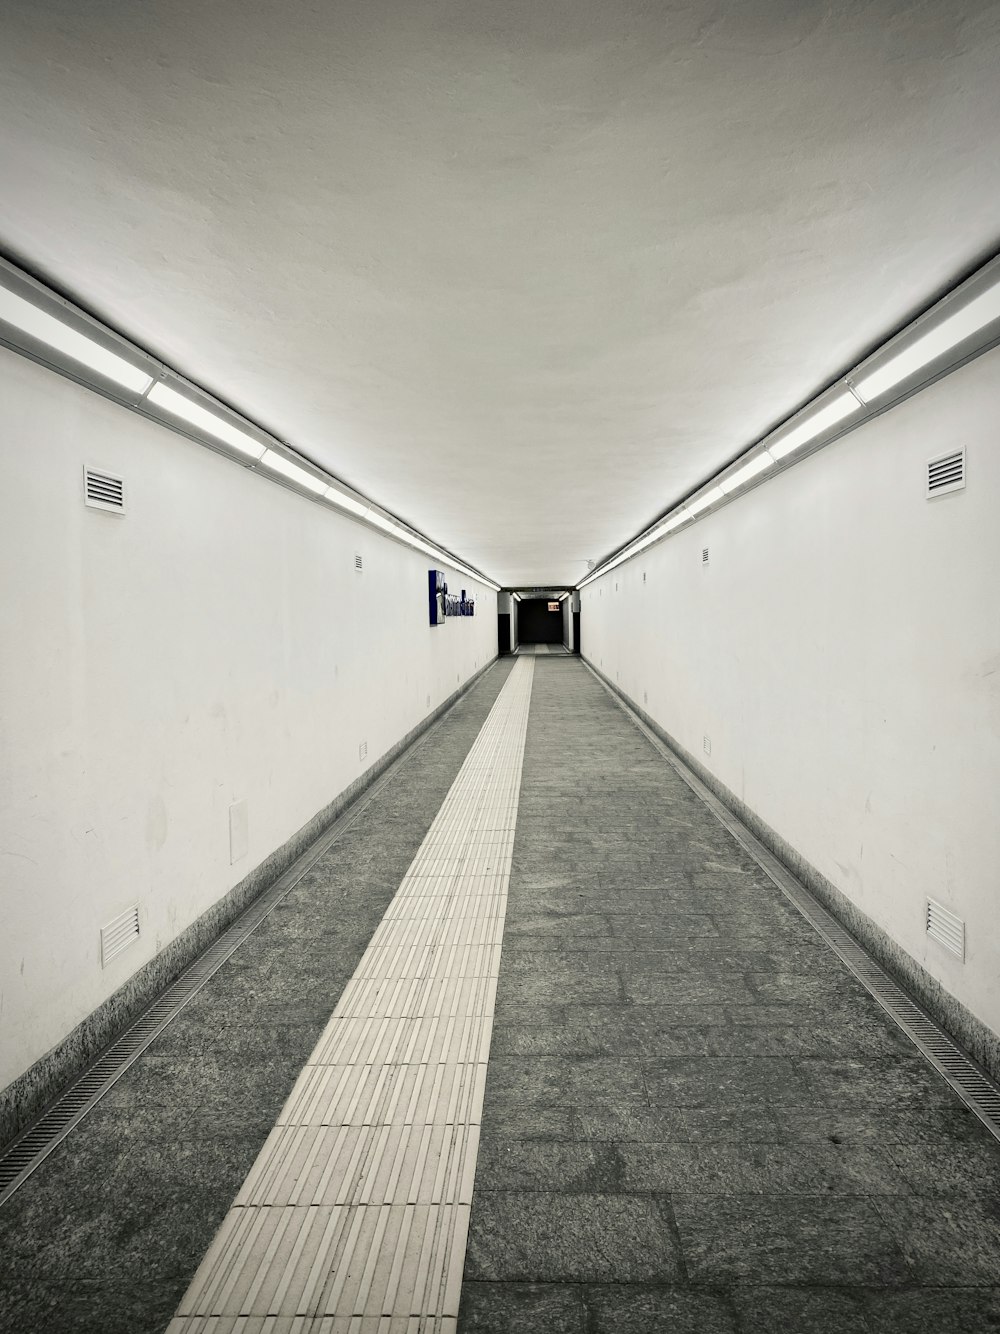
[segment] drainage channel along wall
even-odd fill
[[[884,415],[617,568],[582,591],[586,658],[695,764],[700,772],[994,1073],[1000,1073],[1000,940],[998,933],[1000,838],[995,796],[1000,789],[1000,605],[995,588],[1000,562],[1000,449],[1000,352],[994,350]],[[929,460],[965,448],[966,487],[927,498]]]
[[[444,572],[476,596],[476,615],[429,627],[426,557],[2,350],[0,384],[6,425],[0,445],[7,484],[0,499],[0,565],[12,574],[4,588],[5,633],[0,644],[2,779],[0,790],[0,869],[4,892],[0,1090],[20,1078],[0,1139],[50,1084],[104,1039],[137,999],[128,987],[142,969],[147,994],[180,965],[175,944],[239,887],[249,896],[270,880],[379,762],[496,656],[496,595],[465,576]],[[84,465],[124,477],[127,507],[121,515],[84,506]],[[73,1051],[58,1047],[75,1030]]]

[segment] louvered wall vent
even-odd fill
[[[354,567],[356,572],[363,572],[363,558],[360,553],[356,553],[354,559]]]
[[[139,938],[139,912],[137,904],[119,916],[101,929],[101,947],[102,967],[106,967],[108,963],[120,954]]]
[[[927,497],[929,498],[964,488],[966,484],[966,462],[964,449],[954,450],[931,459],[927,462]]]
[[[709,548],[707,547],[702,549],[702,562],[703,566],[709,565]]]
[[[115,513],[125,513],[125,490],[123,478],[110,473],[105,470],[84,465],[85,504],[89,507]]]
[[[926,909],[926,931],[928,935],[964,961],[965,951],[965,922],[935,900],[928,898]]]
[[[359,744],[359,759],[362,760],[366,759],[367,755],[367,741],[364,741]]]

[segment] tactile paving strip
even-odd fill
[[[170,1334],[450,1334],[456,1326],[476,1163],[534,662],[517,662],[403,881],[169,1326]]]

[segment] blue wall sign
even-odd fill
[[[428,574],[429,612],[430,626],[442,625],[446,618],[458,616],[473,616],[475,612],[475,599],[467,596],[464,588],[458,597],[449,594],[444,572],[431,569]]]

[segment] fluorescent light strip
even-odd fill
[[[317,494],[324,494],[329,489],[326,481],[316,476],[273,450],[266,450],[259,461],[260,465]]]
[[[369,504],[361,503],[348,496],[331,486],[327,486],[322,496],[331,504],[349,513],[359,517],[366,516],[371,508]]]
[[[1000,319],[1000,279],[963,308],[956,311],[870,371],[850,380],[853,386],[866,403],[876,399],[948,353],[952,349]]]
[[[484,585],[495,591],[499,590],[499,585],[461,564],[452,557],[373,510],[364,514],[365,519],[395,538],[417,549],[450,568],[476,582]]]
[[[615,558],[585,576],[576,587],[581,589],[668,532],[761,474],[773,464],[813,442],[894,389],[911,381],[923,370],[931,370],[950,353],[986,331],[990,332],[971,349],[980,352],[1000,334],[1000,310],[1000,259],[994,259],[964,286],[987,286],[964,305],[949,312],[959,299],[960,287],[912,326],[925,331],[900,335],[857,370],[845,376],[835,393],[789,427],[780,427],[767,441],[766,448],[657,528],[633,542]]]
[[[721,487],[716,485],[687,503],[687,512],[692,515],[697,515],[724,497],[724,493]]]
[[[736,471],[720,481],[719,486],[727,495],[745,484],[774,464],[774,460],[770,454],[765,451],[746,463]]]
[[[664,537],[694,516],[694,510],[690,507],[686,506],[671,515],[620,553],[610,561],[590,573],[575,586],[579,590],[640,552],[650,545]]]
[[[20,331],[103,377],[138,395],[142,395],[153,381],[153,377],[145,370],[136,366],[24,298],[4,287],[0,287],[0,318]]]
[[[256,439],[165,384],[157,383],[150,391],[146,398],[147,402],[203,431],[257,461],[264,455],[266,447]]]
[[[134,393],[143,403],[179,420],[259,463],[262,467],[318,495],[337,508],[368,521],[420,551],[497,592],[501,586],[452,559],[422,539],[375,512],[370,505],[354,500],[320,477],[265,444],[230,421],[150,374],[3,284],[4,272],[17,273],[12,266],[0,263],[0,320],[100,377]],[[27,350],[12,336],[9,341],[21,351]]]
[[[862,405],[850,391],[844,390],[785,434],[781,434],[781,427],[767,443],[768,453],[775,459],[780,459],[810,443],[836,425],[862,410]]]

